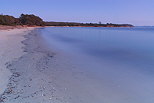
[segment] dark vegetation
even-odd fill
[[[31,15],[25,14],[20,14],[22,15],[18,18],[12,17],[14,16],[4,15],[0,15],[0,25],[9,25],[11,26],[16,25],[20,25],[35,26],[74,26],[89,27],[133,27],[133,25],[129,24],[115,24],[109,23],[105,24],[101,24],[101,22],[97,23],[83,23],[67,22],[46,22],[44,21],[39,17],[32,14]]]
[[[109,23],[105,24],[95,23],[81,23],[67,22],[45,22],[45,25],[48,26],[79,26],[83,27],[81,26],[86,27],[133,27],[133,25],[129,24],[115,24]]]
[[[21,14],[20,18],[19,19],[20,23],[23,25],[34,25],[41,26],[45,25],[44,21],[39,17],[34,15],[26,15],[28,14],[24,15],[26,14]]]
[[[12,17],[14,16],[4,15],[0,15],[0,25],[11,25],[9,26],[18,25],[23,25],[34,26],[32,25],[40,26],[44,26],[45,24],[45,22],[39,17],[32,14],[31,15],[25,14],[20,14],[22,15],[18,18]]]
[[[17,20],[19,19],[12,17],[14,16],[4,15],[0,15],[0,25],[17,25],[19,21]]]

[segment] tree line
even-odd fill
[[[19,18],[16,18],[12,16],[6,15],[0,15],[0,25],[11,25],[9,26],[18,25],[27,25],[31,26],[32,25],[41,26],[45,25],[44,21],[39,17],[32,14],[28,15],[29,14],[21,14]]]
[[[43,19],[38,16],[36,16],[33,14],[27,15],[29,14],[21,14],[19,18],[16,18],[12,16],[6,15],[0,15],[0,25],[11,25],[9,26],[18,25],[22,25],[35,26],[33,25],[38,26],[75,26],[90,27],[133,27],[133,25],[129,24],[115,24],[109,23],[105,24],[101,24],[101,22],[97,23],[83,23],[67,22],[47,22],[43,21]]]
[[[88,27],[133,27],[133,25],[129,24],[116,24],[108,23],[104,24],[96,23],[82,23],[68,22],[45,22],[45,25],[48,26],[73,26],[71,27],[75,26]]]

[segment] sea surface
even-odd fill
[[[81,69],[82,72],[86,72],[93,80],[97,86],[97,89],[92,91],[95,95],[97,99],[93,102],[111,103],[154,103],[154,27],[143,27],[123,28],[119,28],[87,27],[45,27],[47,28],[40,29],[41,35],[46,43],[50,46],[53,51],[57,52],[61,52],[65,54],[70,58],[72,62],[76,62],[77,69]],[[83,83],[79,85],[84,85]]]

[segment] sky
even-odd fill
[[[0,14],[7,15],[13,15],[11,16],[19,17],[21,13],[28,14],[34,14],[41,17],[45,21],[53,21],[74,22],[94,22],[98,23],[99,21],[103,23],[117,23],[122,24],[120,23],[126,24],[124,23],[132,24],[136,26],[154,26],[154,0],[0,0]]]

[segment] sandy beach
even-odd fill
[[[0,75],[0,94],[2,94],[6,89],[8,85],[9,80],[12,74],[11,71],[7,68],[11,65],[10,63],[17,60],[20,57],[25,54],[23,51],[22,47],[25,46],[20,42],[23,41],[25,39],[24,36],[25,35],[34,28],[13,27],[9,26],[0,26],[0,72],[1,70]],[[0,98],[0,103],[2,100],[2,98]]]
[[[25,29],[14,29],[7,31],[1,31],[1,33],[0,38],[4,41],[1,41],[1,44],[4,44],[1,50],[0,55],[1,59],[0,60],[3,61],[0,65],[1,69],[0,80],[1,84],[0,86],[1,90],[0,94],[0,103],[36,103],[51,103],[49,102],[56,103],[54,102],[59,103],[66,102],[61,98],[59,98],[59,94],[58,93],[58,97],[54,94],[55,92],[55,88],[53,83],[52,85],[53,77],[48,74],[46,75],[47,72],[51,73],[50,69],[46,70],[49,68],[48,62],[52,63],[51,59],[54,54],[47,50],[49,49],[43,46],[41,41],[36,29],[33,32],[33,28],[27,28]]]

